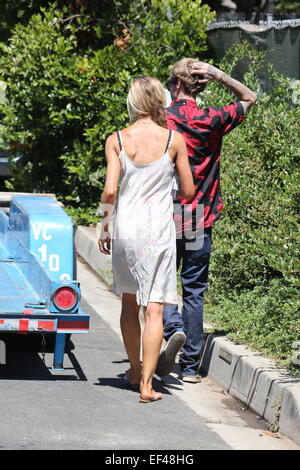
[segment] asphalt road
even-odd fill
[[[82,309],[91,314],[91,333],[72,335],[70,347],[65,355],[65,371],[51,371],[52,359],[51,344],[48,344],[44,363],[42,359],[40,335],[21,336],[13,334],[5,336],[7,347],[7,365],[0,365],[0,449],[25,450],[90,450],[94,449],[111,450],[224,450],[230,448],[219,435],[206,425],[204,420],[172,392],[172,386],[156,380],[156,388],[164,394],[163,400],[155,403],[141,404],[138,400],[138,393],[127,388],[121,376],[128,367],[123,346],[117,334],[93,310],[83,299]]]

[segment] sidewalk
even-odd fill
[[[273,429],[289,437],[300,446],[300,380],[291,378],[285,369],[280,369],[272,359],[265,358],[243,345],[236,345],[224,336],[220,336],[210,325],[205,324],[205,329],[207,336],[206,344],[200,366],[201,373],[207,374],[210,378],[223,387],[226,392],[242,401],[246,405],[271,424]],[[112,282],[111,256],[100,254],[97,243],[97,236],[95,228],[79,226],[76,231],[75,240],[77,252],[94,271],[110,286]]]

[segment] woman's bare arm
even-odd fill
[[[106,141],[105,151],[107,164],[106,178],[101,200],[101,203],[103,207],[103,216],[101,232],[98,243],[100,251],[105,254],[110,254],[111,244],[111,239],[108,228],[118,191],[118,185],[120,173],[120,161],[118,157],[118,146],[116,134],[112,134]]]
[[[173,141],[173,147],[176,152],[175,163],[176,169],[178,174],[180,185],[179,195],[185,199],[189,202],[194,198],[195,194],[195,190],[192,173],[190,168],[187,151],[186,144],[184,139],[180,133],[176,132],[175,131]]]

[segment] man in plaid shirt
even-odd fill
[[[167,342],[165,349],[161,352],[156,370],[157,375],[164,376],[171,372],[174,366],[177,352],[182,348],[179,362],[182,380],[191,383],[198,383],[201,379],[197,372],[199,364],[201,350],[204,344],[203,327],[203,297],[207,284],[211,245],[212,226],[220,216],[223,206],[220,188],[220,156],[223,136],[232,130],[242,122],[245,115],[256,101],[256,94],[244,85],[210,64],[193,59],[185,58],[175,64],[171,71],[168,86],[173,101],[167,109],[168,127],[181,133],[185,139],[195,187],[195,196],[193,202],[188,202],[180,197],[176,200],[174,215],[177,234],[177,267],[182,262],[181,276],[183,296],[183,304],[182,315],[178,310],[178,306],[164,306],[164,337]],[[213,106],[199,109],[196,102],[196,97],[206,86],[212,80],[222,83],[235,95],[237,100],[223,107]],[[194,235],[194,241],[190,238]]]

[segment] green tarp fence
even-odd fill
[[[210,53],[218,63],[220,62],[229,48],[234,44],[246,40],[256,49],[266,51],[266,61],[272,64],[276,71],[295,80],[300,80],[300,19],[292,19],[288,20],[274,21],[270,17],[265,21],[261,21],[257,24],[252,24],[245,21],[227,21],[212,23],[208,26],[208,45]],[[271,86],[266,69],[259,77],[262,86],[265,91],[269,90]],[[246,64],[240,63],[238,68],[235,71],[235,77],[240,80],[246,70]]]

